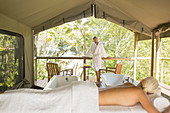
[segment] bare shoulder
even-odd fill
[[[131,86],[133,87],[130,87],[136,95],[141,96],[142,95],[146,95],[144,91],[140,88],[135,86]]]
[[[143,90],[142,89],[135,86],[132,86],[128,88],[131,89],[133,92],[134,93],[138,95],[143,94],[144,94]]]

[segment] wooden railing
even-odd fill
[[[51,59],[82,59],[84,64],[85,62],[86,64],[86,60],[92,60],[92,57],[38,57],[38,56],[34,58],[35,60],[35,81],[37,77],[37,59],[48,59],[46,60]],[[135,59],[133,58],[102,58],[102,60],[129,60],[133,61]],[[83,68],[83,72],[84,74],[83,79],[85,82],[86,78],[86,70],[87,69]]]
[[[35,59],[35,65],[37,68],[37,59],[82,59],[84,64],[85,62],[86,64],[86,60],[92,60],[92,57],[37,57],[33,58]],[[134,57],[130,58],[116,58],[110,57],[112,58],[102,58],[102,60],[122,60],[135,61],[135,58]],[[164,61],[166,60],[170,60],[170,58],[159,57],[159,58],[162,62],[161,73],[161,77],[160,82],[163,83],[163,71]],[[151,57],[137,57],[136,60],[151,60]],[[35,67],[35,78],[37,77],[37,73],[36,75],[37,70]],[[86,70],[84,69],[83,69],[84,73],[84,75],[86,75],[85,72],[86,74]],[[86,76],[84,76],[83,78],[85,81],[86,77]],[[136,75],[135,76],[136,78]]]
[[[35,59],[88,59],[88,60],[93,58],[91,57],[35,57]],[[102,60],[134,60],[134,58],[114,58],[110,57],[112,58],[102,58]]]
[[[160,57],[161,63],[161,73],[160,82],[163,83],[163,77],[164,71],[163,73],[164,67],[164,62],[165,60],[169,60],[170,62],[170,58]]]

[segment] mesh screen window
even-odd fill
[[[22,35],[15,33],[3,30],[0,29],[0,92],[5,92],[3,91],[7,90],[11,88],[21,81],[24,77],[25,71],[24,66],[24,39]]]

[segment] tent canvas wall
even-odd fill
[[[26,0],[0,0],[0,29],[8,30],[14,32],[18,33],[24,36],[25,42],[25,78],[30,81],[31,84],[33,84],[33,35],[41,31],[60,25],[66,22],[72,21],[78,19],[91,16],[95,14],[95,18],[104,18],[110,21],[123,26],[131,30],[142,34],[139,40],[147,39],[151,39],[151,33],[154,29],[155,36],[161,35],[161,37],[167,36],[166,37],[170,36],[169,27],[170,29],[170,6],[169,8],[170,0],[140,0],[142,1],[136,0]],[[142,35],[144,36],[142,39]],[[154,58],[152,55],[152,59]]]
[[[33,46],[32,41],[33,37],[32,39],[32,32],[31,28],[17,21],[6,16],[2,14],[0,14],[0,29],[2,29],[13,32],[19,33],[19,34],[23,35],[24,39],[24,43],[25,47],[24,46],[25,52],[25,77],[32,85],[33,83],[33,64],[32,59],[33,57],[32,52],[33,52],[32,50]]]

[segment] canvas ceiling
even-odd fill
[[[65,22],[67,22],[79,19],[85,17],[83,16],[87,17],[91,16],[91,4],[96,4],[96,17],[99,18],[104,18],[105,16],[105,19],[115,23],[123,26],[135,32],[138,32],[149,36],[151,35],[151,31],[156,28],[160,25],[162,24],[169,23],[170,21],[170,10],[169,3],[170,5],[170,0],[0,0],[0,13],[1,13],[14,19],[30,27],[34,30],[34,33],[37,33],[46,29],[48,29],[62,24]],[[166,31],[166,35],[162,34],[160,35],[163,36],[170,36],[169,32]],[[159,30],[159,33],[163,33],[164,31]]]

